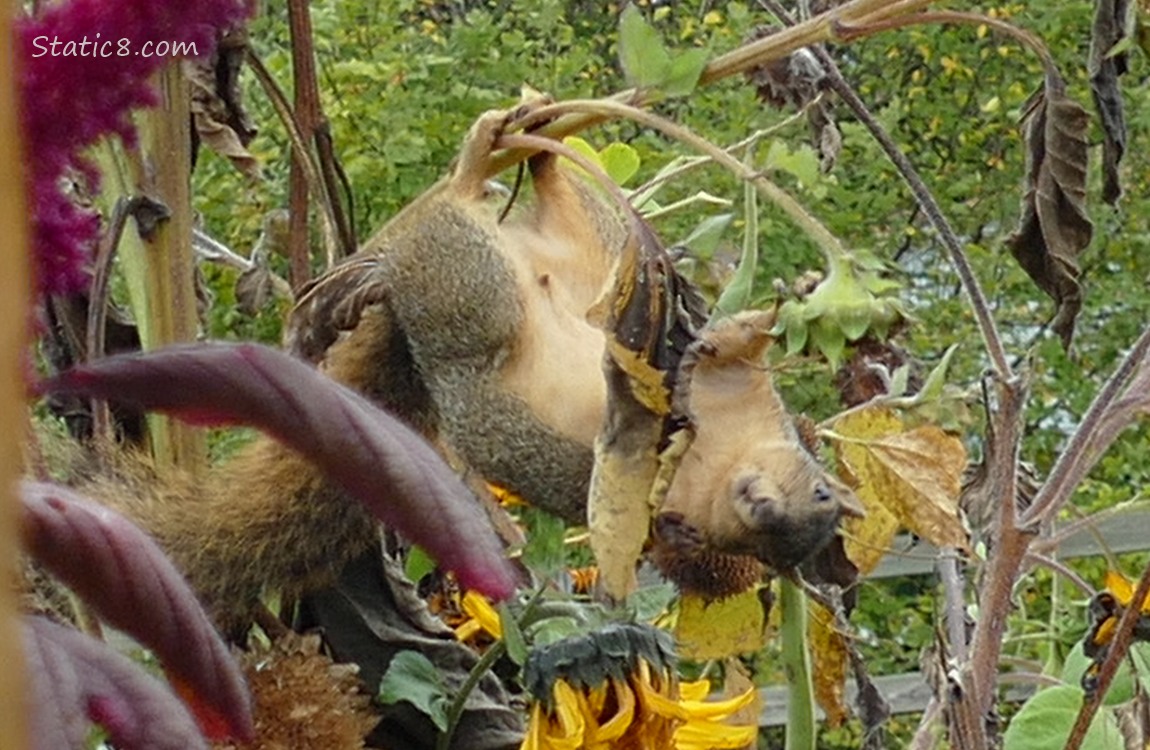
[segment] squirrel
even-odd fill
[[[607,390],[603,373],[605,333],[587,321],[587,313],[608,286],[630,230],[624,215],[548,153],[530,159],[534,197],[530,205],[517,205],[505,220],[486,180],[485,163],[512,114],[493,111],[474,125],[450,174],[402,210],[352,256],[302,289],[288,326],[287,349],[396,414],[480,476],[571,522],[584,523],[595,441],[606,412]],[[264,587],[299,592],[325,583],[377,538],[374,521],[300,456],[267,438],[259,438],[200,481],[166,475],[158,480],[133,461],[114,461],[108,475],[91,477],[84,486],[88,493],[131,516],[160,541],[221,625],[229,629],[246,622]],[[750,362],[766,346],[757,332],[750,343],[700,365],[691,394],[700,432],[671,486],[662,525],[678,523],[681,536],[731,552],[764,556],[772,567],[787,566],[827,541],[851,503],[800,444],[765,370]],[[759,407],[744,403],[748,396],[767,400]]]
[[[685,452],[653,524],[657,564],[669,577],[681,579],[704,595],[719,598],[747,587],[737,572],[748,568],[723,556],[756,558],[775,574],[792,570],[819,552],[834,535],[842,516],[862,516],[865,510],[847,486],[824,470],[799,434],[775,387],[764,358],[775,319],[774,312],[751,312],[718,321],[706,328],[691,375],[689,397],[696,426],[695,438]],[[710,581],[706,573],[692,567],[717,568],[729,571],[729,580]]]

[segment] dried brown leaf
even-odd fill
[[[45,392],[68,393],[128,402],[202,424],[244,424],[258,427],[309,458],[333,481],[381,519],[433,554],[445,568],[454,570],[464,585],[501,600],[515,590],[516,577],[486,516],[461,480],[417,433],[358,394],[328,378],[306,364],[277,350],[254,344],[205,344],[175,347],[144,354],[110,357],[63,373],[43,383]]]
[[[1066,96],[1064,82],[1059,78],[1048,77],[1044,89],[1034,96],[1025,116],[1025,139],[1028,149],[1026,184],[1019,227],[1007,242],[1011,253],[1037,285],[1055,301],[1058,307],[1051,327],[1068,349],[1071,342],[1076,318],[1082,304],[1079,277],[1078,255],[1090,242],[1093,226],[1086,209],[1086,183],[1088,152],[1087,131],[1089,116],[1085,109]]]
[[[1118,168],[1126,149],[1127,133],[1122,95],[1118,78],[1128,71],[1128,56],[1125,51],[1113,53],[1112,49],[1126,38],[1128,17],[1131,11],[1130,0],[1096,0],[1088,68],[1092,94],[1099,115],[1104,137],[1102,153],[1103,199],[1112,206],[1121,198],[1122,190]]]
[[[254,179],[260,178],[260,162],[245,148],[258,132],[243,106],[239,78],[247,46],[246,29],[239,28],[228,32],[220,41],[211,59],[184,62],[184,69],[191,91],[191,107],[195,135],[211,149],[231,161],[236,168],[247,177]]]
[[[617,599],[627,595],[635,586],[634,570],[648,536],[653,508],[659,504],[651,497],[662,476],[669,472],[686,444],[675,436],[685,436],[689,420],[674,409],[674,386],[680,360],[695,337],[694,330],[705,317],[702,301],[677,272],[652,230],[637,219],[633,223],[631,238],[617,267],[612,287],[590,312],[588,317],[607,332],[606,374],[608,390],[607,420],[595,443],[595,459],[588,502],[588,520],[592,544],[605,590]]]
[[[21,485],[25,543],[31,555],[72,588],[106,622],[130,634],[155,652],[169,673],[193,689],[200,708],[209,712],[204,722],[225,728],[238,737],[251,737],[252,723],[250,700],[240,672],[187,583],[155,543],[120,514],[89,501],[64,488],[44,483],[26,482]]]

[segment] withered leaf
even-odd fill
[[[849,659],[845,636],[837,630],[834,614],[812,599],[808,604],[808,639],[814,685],[815,698],[825,714],[829,727],[839,727],[849,716],[845,695],[845,684]]]
[[[926,425],[907,431],[899,418],[890,409],[868,408],[845,416],[836,421],[832,440],[844,475],[866,507],[867,517],[846,521],[846,552],[864,575],[872,570],[900,525],[937,545],[968,549],[968,535],[958,508],[961,478],[967,462],[966,451],[959,439],[932,425]]]
[[[241,273],[236,282],[235,291],[237,306],[242,313],[249,316],[253,316],[259,313],[272,295],[273,291],[272,273],[263,256],[254,256],[252,267]]]
[[[1065,95],[1065,82],[1051,71],[1043,89],[1035,94],[1026,112],[1024,138],[1028,148],[1026,184],[1019,227],[1006,241],[1011,253],[1037,285],[1055,301],[1058,307],[1051,327],[1068,349],[1072,339],[1076,318],[1082,304],[1077,257],[1090,242],[1093,226],[1086,209],[1086,184],[1088,149],[1086,134],[1089,116],[1085,109]]]
[[[260,162],[245,147],[258,132],[242,104],[242,95],[239,85],[239,75],[246,52],[247,44],[247,29],[237,28],[226,33],[210,59],[184,61],[183,68],[191,89],[191,110],[196,137],[210,148],[231,161],[234,166],[247,177],[255,179],[260,177]]]
[[[27,663],[31,747],[40,750],[88,747],[89,721],[102,725],[117,747],[127,750],[206,750],[207,746],[190,714],[168,686],[146,673],[141,667],[103,643],[74,630],[38,617],[24,619],[23,649]]]
[[[313,461],[335,483],[381,519],[430,552],[446,568],[454,570],[463,585],[502,600],[515,590],[516,577],[484,512],[461,480],[417,433],[352,390],[320,374],[310,366],[277,350],[254,344],[203,344],[172,347],[144,354],[111,357],[69,370],[42,383],[43,391],[123,401],[165,412],[198,424],[244,424],[258,427]]]
[[[649,534],[652,512],[661,502],[652,495],[667,484],[659,480],[671,471],[689,442],[689,418],[674,409],[674,389],[679,363],[705,317],[702,300],[679,274],[653,231],[635,216],[630,237],[616,268],[612,286],[589,313],[587,318],[607,332],[605,369],[608,389],[607,418],[595,442],[595,457],[588,502],[590,542],[600,568],[600,579],[606,592],[615,598],[623,598],[635,588],[635,567]]]
[[[379,271],[382,262],[376,255],[355,255],[298,289],[296,304],[290,315],[285,334],[285,347],[294,355],[310,361],[318,361],[341,332],[355,328],[365,307],[387,300],[387,288]]]
[[[205,723],[226,728],[234,736],[250,738],[253,730],[250,700],[239,670],[186,582],[153,540],[116,512],[89,501],[64,488],[45,483],[25,482],[21,487],[25,542],[33,557],[73,589],[104,621],[130,634],[155,652],[169,674],[194,690],[198,707],[209,712]]]
[[[722,600],[709,602],[700,595],[685,593],[681,596],[675,634],[679,656],[700,661],[725,658],[760,650],[765,644],[765,612],[757,589],[750,589],[742,593]]]
[[[1128,56],[1125,51],[1111,52],[1126,37],[1128,16],[1131,10],[1129,0],[1096,0],[1088,67],[1092,94],[1099,115],[1104,137],[1102,153],[1103,199],[1113,206],[1121,196],[1122,190],[1118,169],[1126,148],[1127,134],[1123,99],[1118,79],[1128,71]]]

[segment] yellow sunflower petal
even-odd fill
[[[497,639],[502,638],[502,630],[499,615],[486,598],[474,591],[467,591],[463,596],[461,605],[464,612],[476,620],[482,629]]]
[[[680,682],[680,696],[682,700],[699,701],[703,701],[711,693],[711,684],[709,680],[707,678],[691,682]]]
[[[712,701],[680,700],[679,704],[687,711],[691,719],[718,720],[726,718],[750,704],[755,699],[755,691],[752,687],[741,695],[726,700]]]
[[[454,629],[454,633],[458,641],[467,641],[483,629],[477,619],[469,619]]]
[[[542,712],[541,704],[537,702],[532,708],[528,728],[522,744],[521,743],[520,750],[546,750],[543,737],[543,731],[546,720]]]
[[[1126,578],[1123,574],[1117,571],[1108,569],[1105,574],[1105,588],[1113,594],[1115,598],[1122,607],[1128,607],[1133,598],[1134,592],[1134,588],[1130,580]]]
[[[632,684],[635,688],[644,710],[663,717],[686,721],[690,718],[688,712],[680,705],[678,701],[663,694],[651,684],[649,671],[645,663],[641,663],[638,675],[632,675]]]
[[[758,736],[758,727],[751,725],[730,725],[719,722],[702,720],[692,720],[676,729],[674,735],[674,750],[725,750],[742,748],[755,742]]]
[[[554,747],[574,750],[583,744],[586,726],[575,689],[565,681],[561,679],[555,682],[553,688],[553,696],[555,703],[559,727],[561,734],[557,736],[552,735],[551,740]]]
[[[610,682],[615,694],[618,707],[614,715],[599,727],[594,738],[599,742],[609,742],[621,738],[633,721],[636,705],[635,696],[627,682],[612,678]]]

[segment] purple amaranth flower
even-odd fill
[[[74,171],[85,177],[95,190],[96,173],[79,153],[105,135],[119,135],[131,143],[135,134],[130,118],[131,110],[157,104],[150,77],[173,59],[173,51],[204,57],[212,51],[217,31],[245,18],[251,7],[243,0],[74,0],[46,5],[38,15],[19,17],[15,23],[15,46],[25,159],[24,173],[33,219],[32,240],[39,293],[66,293],[86,288],[88,259],[99,232],[99,216],[76,205],[64,190],[65,179]]]

